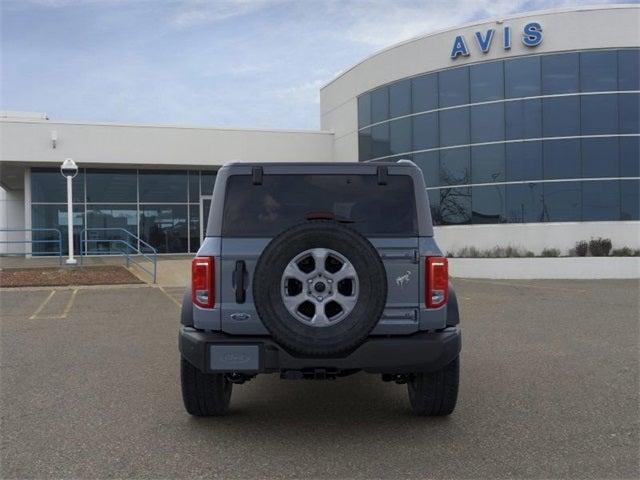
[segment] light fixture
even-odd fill
[[[52,130],[54,131],[51,131],[51,136],[52,148],[55,149],[57,144],[58,136],[58,134],[56,130]]]

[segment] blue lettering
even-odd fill
[[[481,32],[476,32],[475,35],[477,41],[480,48],[483,53],[487,53],[489,51],[490,47],[493,37],[494,33],[494,29],[488,29],[484,38],[483,37]]]
[[[455,59],[460,55],[465,56],[469,56],[469,52],[463,36],[460,35],[455,38],[450,58]]]
[[[511,47],[511,31],[509,26],[505,26],[503,32],[503,48],[508,51]]]
[[[525,25],[523,29],[523,34],[522,41],[525,46],[532,47],[539,45],[542,41],[542,28],[540,24],[536,22],[532,22]]]

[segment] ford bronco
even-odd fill
[[[183,299],[179,339],[182,395],[187,413],[198,416],[223,415],[228,411],[233,385],[243,383],[261,373],[278,373],[282,379],[333,379],[361,372],[380,374],[383,380],[407,385],[411,408],[417,415],[438,416],[452,414],[457,401],[461,339],[457,299],[448,277],[448,264],[434,239],[428,199],[421,170],[409,160],[396,163],[308,163],[228,164],[218,171],[205,238],[192,264],[192,279]]]

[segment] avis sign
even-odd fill
[[[535,47],[541,43],[543,39],[542,28],[541,24],[537,22],[531,22],[524,25],[521,36],[521,40],[524,45],[528,47]],[[478,31],[474,34],[475,40],[481,52],[488,53],[494,40],[496,33],[495,29],[490,28],[486,32]],[[470,55],[470,51],[463,35],[457,35],[454,41],[450,57],[454,60],[461,56],[466,57]],[[502,49],[507,50],[511,49],[512,39],[512,31],[510,26],[504,26],[502,30]]]

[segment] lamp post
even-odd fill
[[[78,168],[72,158],[65,159],[60,168],[62,175],[66,178],[67,186],[67,206],[68,240],[69,256],[65,263],[69,265],[75,265],[77,262],[74,256],[73,233],[73,212],[72,203],[73,199],[72,192],[72,179],[78,174]]]

